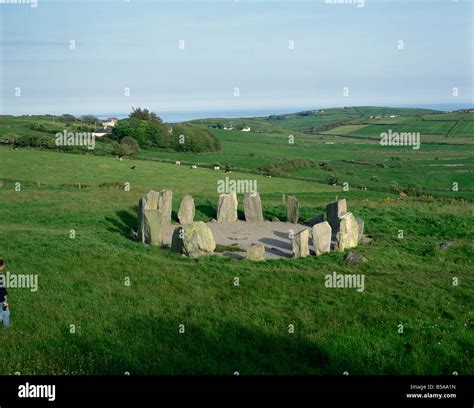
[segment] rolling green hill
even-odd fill
[[[3,329],[0,374],[190,374],[322,374],[452,374],[474,374],[472,305],[474,294],[472,269],[474,221],[474,167],[472,114],[365,108],[350,108],[264,118],[194,120],[192,124],[212,133],[220,142],[221,151],[204,153],[178,152],[167,149],[143,149],[135,159],[116,160],[109,142],[99,141],[94,152],[79,148],[67,154],[61,149],[32,148],[13,144],[0,145],[0,255],[10,273],[39,275],[39,290],[10,289],[9,298],[12,312],[10,329]],[[217,256],[190,261],[163,248],[144,246],[133,239],[137,223],[136,206],[140,196],[150,190],[172,189],[174,223],[182,196],[192,194],[196,204],[196,220],[208,221],[216,216],[217,182],[225,177],[257,180],[265,217],[285,219],[284,195],[293,194],[299,199],[303,221],[323,212],[326,204],[337,198],[347,198],[350,211],[365,221],[366,232],[374,241],[356,248],[369,262],[354,268],[345,264],[343,254],[333,253],[320,257],[266,261],[259,264]],[[85,132],[89,126],[45,116],[14,117],[0,116],[0,139],[10,133],[48,137],[58,128]],[[421,148],[380,146],[380,130],[421,131]],[[324,288],[326,273],[364,274],[365,292]],[[232,174],[211,170],[214,163],[233,168]],[[222,129],[229,126],[251,126],[251,132]],[[332,128],[322,132],[314,129],[325,124]],[[185,324],[185,334],[178,333],[178,325]],[[235,276],[241,280],[238,288],[233,284]],[[290,335],[288,325],[294,325],[296,331]],[[440,243],[449,243],[447,250],[440,248]],[[241,196],[238,214],[242,217]]]

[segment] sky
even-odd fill
[[[0,114],[83,114],[128,113],[133,105],[145,107],[157,112],[244,109],[265,109],[370,105],[377,106],[429,104],[473,103],[473,6],[470,0],[346,0],[349,4],[328,4],[331,0],[214,0],[210,1],[116,0],[102,1],[56,0],[31,0],[32,4],[1,4],[10,0],[0,0]]]

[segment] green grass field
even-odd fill
[[[204,374],[340,374],[432,374],[474,374],[472,309],[474,290],[472,269],[474,216],[472,202],[460,199],[452,192],[447,199],[426,202],[411,197],[400,202],[393,193],[352,189],[348,191],[317,182],[254,175],[262,196],[265,217],[285,217],[282,194],[294,193],[301,202],[303,220],[323,211],[325,204],[337,196],[348,198],[350,210],[365,220],[366,230],[375,240],[356,249],[368,259],[368,264],[349,268],[338,253],[298,260],[280,260],[255,263],[217,257],[195,260],[185,259],[165,249],[141,245],[131,238],[136,224],[135,207],[141,194],[151,189],[169,188],[174,191],[174,212],[184,194],[191,193],[197,202],[196,219],[207,220],[215,216],[216,182],[225,175],[213,170],[140,160],[118,162],[115,158],[0,147],[0,179],[6,183],[0,190],[0,254],[12,274],[39,274],[39,290],[33,293],[26,289],[10,289],[11,328],[1,330],[0,374],[48,374]],[[370,158],[377,149],[366,146],[364,151],[347,143],[331,145],[315,142],[312,155]],[[324,288],[324,276],[331,272],[365,274],[365,291]],[[289,146],[279,157],[276,142],[272,150],[255,145],[256,157],[246,156],[251,167],[274,154],[278,160],[288,158]],[[442,147],[447,162],[471,162],[459,149]],[[100,187],[101,183],[130,183],[130,190]],[[403,177],[420,173],[421,166],[403,168]],[[440,242],[453,241],[455,246],[440,251]],[[410,150],[398,153],[408,161],[409,157],[419,158]],[[244,141],[238,154],[247,155],[249,147]],[[231,178],[248,178],[250,174],[233,172]],[[448,182],[449,176],[443,172],[435,177]],[[14,191],[15,182],[21,182],[21,192]],[[466,188],[472,189],[472,179],[466,179]],[[233,286],[235,276],[240,278],[240,286]],[[289,325],[295,325],[295,334],[289,334]],[[75,239],[70,238],[70,229],[77,231]],[[453,277],[459,278],[459,286],[452,285]],[[184,324],[185,334],[179,334],[179,325]],[[399,230],[404,230],[404,239],[398,239]],[[422,163],[429,164],[434,151]],[[397,331],[403,323],[403,335]]]
[[[472,317],[474,286],[472,278],[474,173],[472,113],[440,114],[424,110],[360,107],[266,118],[198,120],[194,122],[211,130],[221,141],[222,151],[213,153],[181,153],[158,149],[141,151],[136,160],[119,161],[108,155],[104,142],[94,154],[75,154],[0,146],[0,248],[0,254],[12,274],[39,274],[39,290],[10,289],[11,328],[1,331],[4,351],[0,359],[0,374],[192,374],[342,374],[427,374],[474,373]],[[348,198],[350,210],[365,220],[366,230],[375,240],[357,249],[369,262],[356,268],[345,265],[342,253],[297,260],[267,261],[259,264],[218,257],[195,260],[185,259],[165,249],[143,246],[132,239],[137,220],[135,209],[140,196],[152,189],[170,189],[174,191],[173,214],[175,220],[181,198],[189,192],[196,201],[196,219],[206,221],[215,217],[217,181],[226,176],[236,179],[256,178],[264,206],[264,217],[285,219],[284,194],[295,194],[300,202],[302,220],[323,212],[326,204],[338,197]],[[80,131],[80,125],[46,117],[1,117],[0,134],[45,135],[30,128],[34,124]],[[381,147],[377,141],[381,129],[405,129],[428,134],[417,152],[410,147]],[[366,291],[324,288],[324,276],[333,272],[365,274]],[[271,179],[259,174],[263,166],[301,160],[313,160],[314,166],[279,170]],[[388,186],[395,181],[402,191],[414,183],[421,187],[421,196],[402,199]],[[217,124],[253,127],[250,133],[212,128]],[[234,166],[230,175],[208,169],[213,163]],[[335,128],[315,134],[314,127],[335,123]],[[328,185],[328,175],[338,176],[338,186]],[[453,246],[443,251],[439,247],[440,242],[454,242]],[[388,115],[382,119],[369,119],[374,114]],[[181,159],[183,166],[166,163]],[[233,284],[235,276],[241,280],[238,288]],[[179,325],[184,324],[185,334],[179,334]],[[459,279],[459,286],[452,285],[454,276]],[[290,335],[288,327],[293,324],[296,331]],[[398,239],[399,230],[404,230],[404,239]],[[201,166],[191,171],[191,163]],[[18,182],[22,191],[14,191]],[[401,323],[405,332],[397,332]]]

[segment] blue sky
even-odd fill
[[[352,105],[395,105],[472,103],[473,73],[473,18],[471,0],[365,0],[364,8],[353,4],[325,4],[324,0],[302,1],[247,1],[243,0],[183,1],[64,1],[38,0],[38,6],[0,4],[0,102],[0,114],[54,113],[127,113],[132,106],[144,106],[156,111],[190,111],[194,110],[322,107]],[[452,96],[452,88],[459,88],[459,97]],[[398,40],[404,41],[404,50],[398,50]],[[70,40],[76,41],[76,49],[70,49]],[[21,88],[21,96],[15,96],[16,87]],[[349,88],[349,96],[342,95],[345,87]],[[185,49],[180,49],[180,40],[185,40]],[[294,49],[289,49],[289,41],[294,41]],[[237,86],[241,96],[233,96]],[[129,88],[131,96],[125,96],[125,88]]]

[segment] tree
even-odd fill
[[[143,109],[139,107],[137,108],[132,107],[132,113],[130,113],[129,117],[135,119],[143,120],[154,123],[161,124],[163,123],[161,119],[155,113],[150,111],[147,109]]]
[[[68,122],[74,122],[78,119],[73,115],[69,114],[63,114],[61,117],[62,120]]]
[[[122,149],[124,155],[132,156],[137,153],[140,149],[138,144],[136,140],[134,138],[127,136],[122,139],[120,145]]]
[[[93,123],[100,122],[98,118],[96,116],[92,115],[83,115],[81,118],[84,123],[95,124]]]

